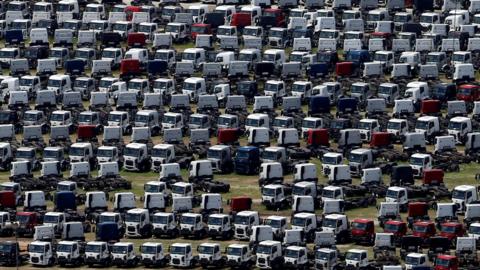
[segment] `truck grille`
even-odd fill
[[[175,258],[173,259],[172,260],[173,264],[177,265],[180,264],[180,259],[176,258]]]
[[[265,258],[259,258],[258,261],[259,263],[263,264],[267,263],[266,262]]]
[[[38,263],[39,262],[39,258],[37,257],[32,257],[31,260],[33,263]]]
[[[243,234],[244,233],[244,229],[236,229],[236,232],[239,234]]]
[[[130,232],[134,232],[135,231],[135,227],[133,226],[128,226],[128,231]]]
[[[134,162],[129,160],[127,160],[126,163],[126,165],[133,166],[134,164]]]

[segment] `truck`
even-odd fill
[[[152,234],[152,225],[150,221],[150,217],[148,209],[134,208],[136,209],[131,209],[126,212],[125,216],[126,236],[129,237],[144,237],[149,238]]]
[[[148,242],[144,242],[140,247],[141,259],[141,263],[146,267],[162,267],[166,266],[170,259],[168,255],[164,254],[164,248],[162,243]]]
[[[240,240],[247,239],[251,238],[250,237],[251,228],[256,225],[259,225],[260,221],[259,215],[258,212],[254,211],[250,211],[246,210],[248,211],[241,211],[236,214],[234,220],[234,238]]]
[[[197,245],[197,249],[199,260],[199,264],[205,269],[209,267],[210,266],[218,267],[222,267],[226,265],[227,257],[221,254],[220,245],[217,243],[203,243],[198,246]]]
[[[28,245],[29,261],[30,264],[35,266],[53,266],[55,262],[54,252],[53,248],[53,244],[50,242],[46,242],[37,240],[32,242]]]
[[[136,254],[134,250],[134,244],[130,242],[118,242],[114,244],[113,245],[111,251],[112,259],[112,263],[118,267],[126,266],[133,267],[134,267],[139,263],[140,259]]]
[[[67,265],[79,265],[83,264],[84,258],[81,252],[82,247],[79,242],[75,241],[60,241],[56,247],[56,258],[57,262],[61,267],[65,267]]]
[[[109,266],[111,265],[112,259],[109,247],[107,242],[99,241],[91,241],[86,243],[85,250],[85,263],[90,267],[92,267],[96,265],[100,265],[104,267]]]
[[[257,258],[256,263],[256,267],[263,269],[278,269],[282,267],[284,263],[283,250],[280,242],[276,241],[268,240],[260,242],[257,248],[256,252]]]
[[[179,228],[177,227],[177,223],[175,215],[172,213],[158,212],[154,214],[152,218],[153,234],[155,237],[159,238],[163,236],[176,237],[180,234]]]
[[[189,243],[175,243],[171,245],[170,245],[169,249],[170,255],[170,263],[169,261],[170,266],[175,267],[193,267],[197,264],[199,259],[198,256],[193,256],[192,245]]]

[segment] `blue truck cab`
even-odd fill
[[[114,222],[103,222],[96,225],[96,240],[99,241],[111,242],[115,241],[119,241],[122,237],[122,235],[118,227],[118,224]]]
[[[313,116],[330,113],[330,98],[326,96],[312,96],[310,99],[308,110],[308,114],[309,116]]]
[[[235,172],[238,174],[244,175],[257,174],[259,170],[260,164],[260,151],[258,147],[250,146],[246,146],[238,148],[236,155],[234,159]]]
[[[74,192],[70,191],[60,191],[55,193],[54,200],[55,210],[53,211],[60,212],[65,212],[69,210],[73,210],[76,211],[77,207],[77,205],[76,196]]]
[[[337,103],[337,114],[349,114],[354,113],[358,111],[358,101],[356,98],[352,98],[348,97],[349,98],[340,98]]]
[[[350,62],[352,62],[356,67],[360,67],[362,63],[369,62],[370,60],[370,54],[368,50],[351,50],[347,52],[345,56],[345,61]]]

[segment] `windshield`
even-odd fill
[[[275,119],[273,125],[273,126],[278,127],[287,127],[288,125],[288,120],[284,119]]]
[[[298,258],[299,254],[299,250],[286,249],[285,253],[285,257],[294,258]]]
[[[136,149],[128,147],[126,147],[125,150],[124,156],[127,156],[138,157],[140,152],[140,149]]]
[[[14,52],[12,51],[0,50],[0,58],[13,58],[14,56]]]
[[[200,125],[204,123],[203,118],[204,120],[204,118],[200,116],[201,117],[196,116],[198,117],[191,117],[190,120],[190,124]]]
[[[31,86],[33,83],[33,79],[29,79],[21,78],[19,82],[20,86]]]
[[[168,222],[168,216],[162,216],[154,215],[153,218],[152,222],[156,224],[167,224]]]
[[[148,115],[144,115],[136,114],[135,118],[135,122],[146,123],[148,122],[149,118],[149,116]]]
[[[274,188],[263,188],[262,191],[262,195],[267,196],[269,196],[274,197],[276,193],[276,189]]]
[[[464,191],[454,189],[452,193],[452,198],[454,199],[465,200],[466,194],[466,192]]]
[[[387,54],[382,54],[376,53],[374,57],[374,60],[377,61],[383,62],[387,61]]]
[[[315,257],[317,260],[328,261],[330,257],[330,254],[326,252],[318,251],[315,253]]]
[[[263,60],[269,62],[274,62],[275,60],[275,54],[268,53],[270,54],[264,54],[263,56]]]
[[[23,158],[30,159],[34,157],[35,156],[35,152],[34,151],[24,150],[18,150],[15,155],[16,155],[17,158]]]
[[[90,81],[86,80],[80,80],[78,79],[74,81],[74,87],[86,88],[88,86],[88,82]]]
[[[89,25],[89,29],[92,30],[105,30],[106,26],[106,24],[99,22],[91,22]]]
[[[49,79],[48,82],[48,87],[59,87],[61,86],[61,82],[63,81],[59,80]]]
[[[251,61],[252,59],[253,54],[245,53],[240,53],[238,57],[238,60],[241,61]]]
[[[198,248],[198,252],[201,254],[214,254],[214,247],[212,246],[208,246],[200,245]]]
[[[397,224],[392,224],[386,223],[384,229],[386,231],[390,232],[394,232],[398,231],[399,227]]]
[[[452,61],[459,62],[464,62],[465,60],[465,55],[459,54],[453,54],[452,59]]]
[[[195,60],[196,53],[192,52],[193,53],[183,53],[182,58],[184,60],[193,60],[191,61]],[[184,87],[186,87],[187,84],[191,86],[189,87],[192,87],[192,91],[195,87],[195,84],[193,83],[184,83]]]
[[[106,222],[116,222],[115,220],[115,216],[111,215],[100,215],[99,218],[99,223]]]
[[[249,220],[249,216],[245,216],[237,215],[236,217],[235,215],[235,219],[234,223],[236,224],[243,225],[248,225],[250,224]]]
[[[150,33],[151,29],[152,28],[148,25],[139,25],[137,31],[137,32],[146,33]]]
[[[303,227],[305,226],[306,220],[305,218],[299,217],[294,217],[291,222],[292,226]]]
[[[264,151],[261,155],[262,159],[269,160],[276,160],[278,159],[278,155],[277,152],[273,151]]]
[[[418,263],[418,258],[410,256],[407,256],[405,260],[405,264],[413,265],[417,265]]]
[[[394,17],[394,21],[397,22],[408,22],[408,16],[404,14],[400,14],[402,15],[395,15]]]
[[[156,89],[166,89],[167,87],[167,82],[165,81],[155,81],[154,84],[153,88]]]
[[[112,157],[113,155],[113,149],[98,149],[97,154],[98,157]]]
[[[269,34],[271,36],[269,37],[282,38],[284,35],[284,31],[282,30],[271,30]]]
[[[337,222],[337,220],[333,219],[325,219],[322,224],[323,227],[332,228],[336,228]]]
[[[439,258],[437,257],[435,261],[435,265],[438,266],[449,267],[449,264],[450,260]]]
[[[92,244],[85,246],[85,252],[99,253],[102,249],[102,246],[100,245],[90,245]]]
[[[156,254],[157,252],[157,247],[153,246],[146,246],[142,245],[141,248],[141,253],[146,254]]]
[[[352,229],[361,230],[365,230],[367,226],[367,223],[353,222],[352,225]]]
[[[38,114],[34,113],[25,113],[23,118],[24,118],[25,121],[36,121],[37,119]]]
[[[355,162],[360,163],[362,161],[363,155],[361,154],[354,153],[350,153],[348,161],[349,160],[351,162]]]
[[[185,254],[186,248],[184,247],[176,246],[172,246],[170,252],[172,254],[177,254],[181,255]]]
[[[191,29],[191,32],[200,33],[206,33],[207,27],[203,26],[195,25],[193,25]]]
[[[191,83],[185,82],[183,85],[183,89],[185,90],[189,90],[194,91],[196,88],[196,83]]]
[[[307,188],[302,187],[300,186],[294,185],[292,189],[292,194],[295,195],[305,195],[305,193],[307,189]]]
[[[73,246],[69,244],[59,244],[57,247],[57,252],[66,252],[70,253],[72,250],[72,248]]]
[[[265,85],[264,91],[268,91],[277,92],[279,88],[279,86],[281,85],[277,84],[268,83],[266,84]]]
[[[256,119],[247,118],[246,122],[246,126],[250,126],[257,127],[259,126],[259,121],[260,120]]]
[[[322,158],[322,163],[325,164],[330,164],[334,165],[337,164],[337,157],[325,156],[325,154]]]
[[[309,120],[303,120],[302,123],[302,127],[305,128],[315,128],[317,127],[316,122],[317,121]]]
[[[182,216],[181,219],[181,223],[184,224],[194,225],[196,222],[196,217],[192,216]]]
[[[112,251],[112,253],[117,254],[126,254],[127,252],[127,248],[128,250],[127,246],[120,246],[114,245]]]
[[[172,193],[177,194],[184,194],[185,192],[185,187],[176,185],[172,186]]]
[[[434,55],[428,54],[426,60],[427,64],[429,62],[435,63],[440,61],[439,57],[440,59],[439,55]]]
[[[273,219],[267,219],[265,223],[265,225],[271,226],[273,228],[280,228],[281,226],[281,220]]]
[[[249,153],[246,151],[238,151],[236,154],[236,158],[244,159],[245,158],[249,158]]]
[[[306,87],[306,85],[298,84],[293,84],[292,89],[293,92],[301,92],[303,93],[305,91]]]
[[[207,153],[207,157],[209,158],[220,159],[221,157],[221,151],[219,150],[209,149]]]
[[[170,25],[170,24],[166,26],[165,31],[166,32],[176,33],[180,31],[180,26],[176,25]]]
[[[15,21],[11,23],[10,29],[26,29],[27,27],[27,23],[25,22],[15,22]]]
[[[54,113],[51,115],[51,119],[49,120],[54,121],[63,121],[64,119],[64,114],[62,113]]]
[[[417,121],[415,127],[417,129],[421,129],[425,130],[428,129],[429,122],[427,121]]]
[[[232,32],[230,28],[226,27],[219,27],[217,30],[217,37],[218,35],[223,36],[221,35],[225,36],[228,36],[232,34]]]
[[[227,252],[228,255],[237,256],[241,256],[242,254],[242,248],[236,247],[228,247]]]
[[[371,13],[367,15],[367,21],[380,21],[380,14],[373,14]]]
[[[17,215],[16,217],[16,221],[20,224],[25,224],[29,221],[30,217],[31,216],[25,215]]]
[[[420,18],[420,22],[423,23],[432,23],[433,21],[434,16],[426,15],[421,15]]]
[[[250,36],[257,36],[259,32],[257,29],[253,28],[245,28],[243,31],[243,35]]]
[[[272,246],[262,245],[260,244],[257,248],[257,254],[271,254],[271,252]]]
[[[78,118],[78,122],[83,123],[90,123],[92,120],[92,115],[86,114],[80,114]]]
[[[442,226],[441,229],[442,232],[449,233],[455,233],[456,229],[456,227],[454,226]]]
[[[394,198],[394,199],[398,198],[398,191],[394,190],[388,189],[386,193],[386,197],[390,198]]]
[[[413,227],[413,231],[418,232],[426,232],[428,227],[423,225],[415,225],[414,223]]]
[[[164,158],[168,157],[168,150],[166,149],[162,149],[154,148],[152,151],[152,157],[166,157]]]
[[[346,255],[346,260],[360,261],[361,259],[361,253],[347,252]]]
[[[451,122],[453,121],[449,122],[448,129],[455,130],[461,130],[462,128],[462,123],[458,122]]]
[[[322,38],[327,38],[329,39],[336,38],[336,32],[328,31],[321,31],[319,37]]]
[[[461,88],[458,90],[458,94],[467,96],[470,95],[471,95],[471,89],[467,88]]]
[[[63,25],[64,26],[61,28],[66,29],[76,30],[78,28],[78,24],[75,22],[64,22]]]
[[[120,122],[122,117],[122,115],[118,114],[109,114],[108,117],[108,121],[115,122]]]
[[[389,95],[391,93],[391,89],[393,88],[385,86],[380,86],[378,90],[379,94],[385,94]]]
[[[389,121],[387,125],[387,129],[399,130],[401,126],[401,123],[399,122],[395,122]]]
[[[411,157],[409,163],[412,165],[423,166],[423,162],[424,160],[423,158],[415,157]]]
[[[82,58],[87,59],[90,57],[90,51],[84,50],[78,50],[75,52],[75,56],[78,58]]]
[[[223,223],[223,218],[221,217],[209,217],[208,220],[208,225],[222,225]]]
[[[365,91],[364,92],[365,86],[356,85],[352,85],[351,89],[351,93],[363,94]]]
[[[28,251],[31,253],[43,253],[44,251],[45,246],[44,245],[30,244],[28,247]]]
[[[470,226],[468,232],[471,234],[480,234],[480,226]]]
[[[59,154],[59,151],[55,150],[44,150],[43,153],[43,158],[58,158]]]
[[[112,30],[117,31],[127,31],[128,27],[128,25],[126,24],[113,24]]]
[[[175,124],[176,122],[176,117],[174,116],[169,115],[165,115],[162,122],[165,123],[171,124]]]
[[[58,223],[59,218],[58,216],[50,215],[45,215],[44,218],[43,222],[46,223]]]
[[[69,151],[69,155],[72,156],[84,156],[84,153],[85,149],[80,147],[71,147]]]

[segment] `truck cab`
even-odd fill
[[[359,269],[367,268],[371,265],[370,264],[368,260],[368,255],[366,250],[356,249],[350,249],[346,252],[345,257],[345,262],[347,267],[353,267]]]
[[[169,249],[170,255],[170,266],[177,267],[190,267],[195,265],[198,259],[197,257],[193,256],[193,253],[191,244],[183,243],[175,243],[171,245],[170,245]]]
[[[413,267],[427,266],[429,265],[428,258],[426,254],[418,253],[408,253],[405,259],[405,267],[407,270],[411,270],[415,268]]]
[[[249,239],[250,237],[249,232],[253,226],[259,225],[259,216],[258,212],[254,211],[242,211],[236,214],[234,221],[235,235],[234,234],[235,239],[239,239],[240,240],[245,239]]]
[[[259,243],[256,253],[257,257],[256,266],[261,269],[276,269],[282,266],[284,262],[284,258],[282,252],[282,247],[281,242],[269,240],[265,241]]]
[[[417,132],[424,133],[426,138],[431,141],[440,131],[440,126],[438,117],[432,116],[422,116],[417,119],[415,126],[415,132]]]
[[[452,202],[456,204],[458,207],[458,212],[464,212],[466,209],[466,204],[468,204],[478,200],[478,194],[477,190],[474,186],[468,185],[459,185],[454,188],[452,192]]]
[[[227,264],[236,267],[248,267],[248,268],[254,265],[255,263],[255,257],[249,245],[245,244],[240,244],[234,243],[236,244],[231,244],[228,246],[226,251],[227,255]]]
[[[150,222],[150,217],[148,209],[143,209],[137,208],[135,209],[131,209],[127,211],[125,216],[126,236],[129,237],[150,237],[152,232],[152,226]]]
[[[472,123],[471,118],[459,116],[451,118],[448,124],[448,135],[453,135],[455,138],[457,144],[463,144],[466,142],[467,138],[467,134],[472,132]]]
[[[365,142],[369,142],[373,133],[381,131],[380,130],[380,125],[377,119],[361,119],[358,124],[358,128],[360,131],[362,140]]]
[[[356,149],[351,151],[349,157],[348,157],[350,169],[352,176],[358,176],[361,174],[361,170],[367,168],[371,167],[373,165],[374,161],[373,153],[371,149],[365,149],[359,148],[361,149]]]
[[[28,246],[29,259],[29,263],[33,265],[44,266],[53,266],[55,262],[55,260],[53,252],[53,247],[51,242],[37,241],[32,241]]]
[[[413,173],[415,177],[422,177],[424,171],[432,168],[433,164],[433,159],[430,154],[425,154],[418,153],[411,155],[409,162],[411,167],[412,167]]]

